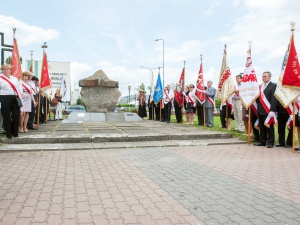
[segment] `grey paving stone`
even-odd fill
[[[158,149],[145,149],[136,153],[122,152],[120,153],[132,162],[139,169],[166,191],[171,190],[170,194],[187,209],[200,219],[206,223],[213,222],[217,224],[223,224],[228,217],[228,224],[266,224],[291,222],[298,223],[296,216],[300,217],[300,211],[294,211],[289,214],[289,218],[286,214],[287,208],[292,208],[296,204],[266,191],[245,183],[205,166],[196,163],[172,153],[172,151],[166,151]],[[273,217],[276,206],[283,209],[276,211],[279,216]],[[146,159],[148,163],[135,163]],[[273,203],[275,202],[281,202],[280,206]],[[176,178],[181,176],[183,179]],[[151,173],[149,172],[151,166]]]

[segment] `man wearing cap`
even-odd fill
[[[164,100],[165,115],[165,119],[167,123],[170,123],[170,120],[172,108],[174,96],[174,93],[172,89],[171,91],[170,85],[167,85],[166,90],[164,92],[165,97]]]

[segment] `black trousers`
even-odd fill
[[[287,140],[285,141],[286,124],[289,118],[289,114],[287,113],[278,113],[278,118],[277,116],[278,124],[278,142],[280,145],[284,145],[286,144],[292,146],[292,129],[289,130]]]
[[[172,103],[170,102],[166,103],[168,104],[164,104],[164,120],[168,122],[170,122],[171,113],[172,107]]]
[[[260,135],[259,130],[254,127],[255,123],[258,118],[254,113],[252,110],[251,113],[251,120],[252,130],[254,137],[256,141],[260,141]],[[254,114],[254,117],[253,115]]]
[[[35,118],[36,108],[33,103],[32,101],[31,108],[31,112],[29,113],[28,124],[27,122],[27,127],[31,127],[31,128],[33,127],[33,123]],[[34,98],[37,103],[38,96],[36,95],[34,95]]]
[[[223,105],[222,108],[222,110],[220,110],[220,118],[221,124],[223,128],[226,128],[226,105]]]
[[[7,139],[13,137],[11,136],[18,137],[19,124],[20,116],[20,109],[17,104],[16,97],[16,95],[0,95],[1,109],[1,111],[3,119],[3,125],[6,131],[6,135]]]
[[[155,116],[156,120],[160,120],[160,103],[158,103],[157,105],[156,103],[155,112]]]
[[[174,100],[174,106],[176,119],[178,123],[182,122],[182,107],[179,106],[177,102],[177,101]]]
[[[270,128],[266,127],[264,124],[265,121],[267,117],[267,115],[264,115],[258,114],[259,121],[260,133],[260,143],[264,145],[267,143],[269,145],[274,145],[274,124],[270,125]]]
[[[203,104],[198,105],[198,103],[196,107],[198,120],[198,125],[204,125],[204,111]]]

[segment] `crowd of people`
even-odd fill
[[[8,139],[12,139],[14,137],[18,137],[20,133],[26,133],[30,130],[35,130],[38,122],[41,124],[47,122],[46,118],[49,107],[49,104],[46,104],[46,97],[44,93],[40,91],[40,85],[39,80],[31,71],[23,71],[21,80],[11,75],[11,65],[7,64],[3,64],[1,67],[0,82],[0,106],[1,110],[0,117],[0,133],[5,134]],[[55,95],[59,102],[58,107],[56,119],[62,119],[61,99],[61,95],[58,90]],[[36,107],[39,101],[40,106]],[[40,98],[38,102],[38,94]]]
[[[267,71],[262,74],[262,85],[260,85],[260,95],[256,100],[251,107],[251,121],[250,128],[248,126],[249,117],[248,112],[243,106],[239,94],[239,87],[242,81],[242,74],[236,75],[236,83],[233,95],[229,98],[225,104],[220,106],[220,113],[221,127],[231,130],[231,125],[233,118],[235,121],[235,131],[246,134],[250,131],[253,137],[251,141],[256,142],[255,146],[266,146],[267,148],[280,147],[284,147],[288,148],[292,147],[292,133],[293,127],[289,126],[290,128],[286,139],[287,123],[291,116],[287,109],[283,107],[274,95],[277,85],[271,81],[272,74]],[[46,97],[40,91],[38,78],[34,76],[32,72],[28,71],[24,71],[20,80],[11,75],[11,67],[8,63],[1,66],[0,83],[0,132],[5,134],[8,139],[18,137],[19,133],[25,133],[32,129],[36,129],[34,125],[39,121],[39,123],[45,123],[49,104],[46,105]],[[149,114],[149,119],[170,123],[173,105],[175,110],[176,122],[183,123],[183,113],[185,113],[186,119],[185,123],[193,126],[195,114],[197,114],[198,120],[198,125],[210,127],[214,127],[214,116],[216,89],[212,86],[212,82],[208,81],[204,91],[205,97],[205,102],[200,102],[195,93],[195,86],[192,84],[185,86],[184,91],[179,83],[178,83],[173,91],[169,84],[164,88],[162,100],[157,104],[153,101],[148,100]],[[138,109],[138,115],[143,118],[147,117],[146,106],[146,96],[143,90],[140,90],[137,100],[139,104]],[[55,119],[62,120],[62,96],[58,88],[54,96],[57,100]],[[275,131],[273,123],[267,124],[266,121],[270,117],[276,117],[278,122],[278,144],[275,144]],[[298,141],[300,138],[300,123],[298,115],[294,115],[298,136]],[[38,96],[40,93],[40,112],[37,112]],[[182,97],[182,102],[179,102],[175,97],[179,92]],[[257,120],[259,124],[259,131],[256,126]],[[297,105],[300,106],[300,97]],[[300,147],[295,150],[300,151]]]
[[[220,106],[220,115],[221,127],[231,131],[233,129],[237,132],[247,135],[249,130],[252,136],[251,142],[256,146],[265,146],[268,148],[279,147],[292,148],[292,128],[286,124],[291,116],[274,95],[277,85],[271,81],[272,74],[267,71],[262,74],[262,85],[260,85],[260,95],[250,108],[251,112],[251,123],[249,128],[248,123],[249,118],[248,111],[242,104],[239,94],[239,88],[241,84],[243,75],[242,73],[236,76],[236,84],[234,87],[234,92],[226,102]],[[209,127],[214,127],[214,116],[216,89],[212,87],[212,82],[208,81],[205,90],[206,101],[202,103],[195,97],[195,87],[193,84],[187,85],[182,92],[180,84],[177,84],[173,91],[168,84],[164,89],[163,98],[157,105],[154,101],[150,101],[150,95],[148,100],[149,112],[149,119],[170,123],[170,118],[173,106],[177,123],[182,123],[184,113],[186,117],[185,124],[194,124],[194,116],[197,115],[198,119],[198,125]],[[142,118],[147,117],[146,110],[146,97],[143,90],[140,90],[140,95],[144,97],[138,97],[139,105],[139,114]],[[275,145],[275,131],[273,123],[269,124],[264,123],[269,116],[276,116],[278,123],[278,143]],[[183,109],[175,98],[176,92],[181,92],[183,96]],[[295,114],[295,126],[297,127],[298,139],[300,141],[300,122]],[[235,128],[231,128],[232,120],[235,120]],[[300,152],[300,147],[295,149]],[[288,130],[288,134],[286,138],[286,130]],[[269,101],[269,108],[266,106]],[[298,105],[300,105],[300,97]],[[258,123],[259,127],[255,124]]]

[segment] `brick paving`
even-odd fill
[[[279,148],[270,149],[244,145],[234,145],[230,146],[203,146],[121,149],[72,151],[26,152],[0,153],[0,225],[15,224],[29,225],[56,224],[110,224],[146,225],[157,224],[255,224],[300,224],[300,177],[298,173],[300,169],[300,154],[292,154],[290,150]]]

